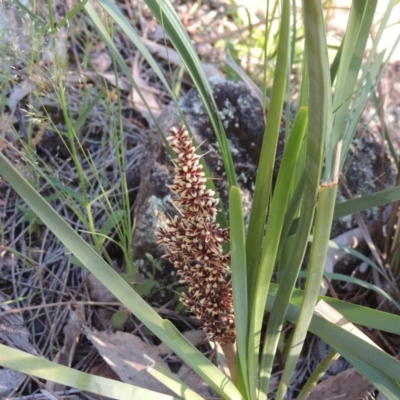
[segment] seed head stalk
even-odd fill
[[[172,201],[180,215],[174,217],[158,230],[158,242],[167,249],[167,253],[164,257],[174,265],[180,283],[188,284],[188,291],[182,295],[181,301],[188,307],[201,322],[209,340],[220,343],[228,361],[232,379],[235,380],[235,363],[236,358],[234,346],[236,336],[234,321],[231,280],[229,268],[230,264],[230,254],[224,254],[221,244],[230,240],[229,230],[220,228],[215,221],[218,210],[218,199],[214,198],[215,192],[207,188],[205,175],[199,162],[200,156],[195,153],[195,149],[187,131],[183,127],[178,129],[172,127],[168,141],[178,157],[174,160],[175,168],[175,175],[173,183],[169,187],[175,193],[176,199]]]

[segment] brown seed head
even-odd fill
[[[182,295],[182,300],[202,323],[205,331],[208,335],[210,340],[224,344],[235,342],[235,334],[231,281],[229,272],[230,254],[223,254],[222,243],[230,240],[229,230],[221,229],[215,220],[218,209],[218,201],[214,196],[214,192],[206,187],[206,179],[194,147],[187,131],[183,127],[179,129],[172,128],[168,140],[177,157],[174,161],[175,165],[175,177],[170,189],[175,193],[177,198],[173,202],[182,214],[169,220],[166,225],[158,230],[158,242],[167,248],[167,253],[164,257],[174,265],[180,282],[189,285],[188,292]]]

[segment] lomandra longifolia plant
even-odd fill
[[[235,332],[230,271],[230,255],[223,252],[222,243],[229,241],[229,230],[220,228],[215,220],[218,210],[218,200],[214,196],[214,192],[206,187],[206,179],[194,147],[187,131],[183,127],[179,129],[172,128],[168,139],[177,156],[174,160],[175,168],[175,175],[173,184],[168,187],[176,194],[177,199],[172,202],[181,214],[169,220],[166,225],[160,228],[158,232],[159,243],[166,247],[167,253],[164,257],[172,263],[176,269],[179,282],[188,285],[188,291],[182,295],[182,301],[202,323],[209,340],[225,345],[235,343]]]

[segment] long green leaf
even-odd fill
[[[314,369],[299,393],[296,400],[306,400],[310,393],[320,380],[325,374],[328,369],[340,358],[340,354],[333,350],[330,350],[327,355],[323,358],[316,368]]]
[[[400,186],[396,186],[396,187],[383,190],[376,193],[371,194],[362,196],[358,198],[354,198],[341,203],[336,204],[333,218],[336,219],[344,217],[350,215],[378,206],[384,205],[395,201],[400,200]]]
[[[344,129],[345,133],[344,138],[344,148],[342,156],[342,166],[345,162],[345,154],[347,154],[353,140],[355,132],[356,132],[368,99],[371,93],[376,85],[380,71],[382,71],[383,67],[382,65],[384,56],[384,52],[377,54],[377,55],[371,68],[366,76],[364,81],[360,81],[359,86],[354,94],[355,100],[351,103],[351,107],[348,112],[351,116],[346,122],[346,126]]]
[[[261,362],[259,391],[262,393],[267,393],[268,386],[279,338],[290,297],[296,281],[298,273],[297,269],[287,268],[285,272],[278,293],[278,300],[275,304],[275,308],[272,311],[268,322],[266,336]],[[308,112],[307,108],[303,107],[299,111],[293,126],[283,157],[274,195],[273,204],[276,200],[275,197],[281,192],[282,197],[277,197],[277,200],[280,205],[284,205],[288,203],[289,198],[287,193],[294,176],[293,172],[296,168],[308,122]],[[272,203],[270,222],[267,231],[272,233],[266,236],[266,241],[265,248],[270,247],[275,241],[275,247],[274,252],[277,252],[279,245],[282,245],[282,239],[281,232],[284,226],[286,210],[275,210]],[[280,229],[276,229],[271,220],[275,214],[282,214]],[[274,260],[274,254],[266,254],[265,261]],[[259,290],[263,286],[266,291],[269,285],[262,283]],[[266,296],[261,300],[265,302]]]
[[[306,178],[303,205],[296,237],[296,245],[293,256],[293,268],[299,268],[304,256],[313,217],[316,199],[318,192],[324,154],[325,137],[331,133],[332,119],[331,90],[330,74],[323,15],[321,2],[317,0],[303,1],[306,49],[308,59],[309,77],[309,119],[306,169]],[[298,325],[294,337],[277,394],[277,399],[282,399],[287,389],[299,352],[300,345],[294,348],[293,344],[302,341],[302,336],[306,333]],[[321,255],[317,253],[317,247],[314,247],[314,265],[316,265]],[[308,325],[306,312],[310,310],[304,309],[303,316],[306,330]],[[329,227],[323,224],[321,219],[321,233],[324,234]],[[325,237],[321,237],[320,245],[324,245]],[[312,300],[308,301],[305,306],[310,307]],[[332,176],[331,170],[327,176]],[[329,232],[326,244],[326,247],[329,239]]]
[[[342,49],[337,77],[337,81],[333,103],[333,108],[335,115],[333,125],[332,141],[327,146],[327,166],[332,165],[332,152],[339,140],[343,140],[350,141],[354,132],[348,132],[344,129],[346,122],[348,110],[357,81],[371,26],[375,12],[377,0],[355,0],[353,1]],[[343,151],[342,158],[344,159],[347,151]],[[326,174],[325,179],[328,180],[332,178]],[[357,118],[357,116],[352,115],[352,118]]]
[[[48,29],[49,27],[47,23],[37,15],[29,10],[20,0],[14,0],[14,1],[21,10],[27,13],[29,17],[33,22],[38,24],[39,25],[43,28]]]
[[[375,285],[360,279],[354,277],[336,273],[327,273],[325,274],[328,279],[332,279],[350,283],[354,284],[377,293],[381,296],[385,298],[393,304],[400,311],[400,303],[398,302],[383,289]]]
[[[158,363],[155,362],[149,358],[151,365],[148,369],[148,371],[151,375],[162,383],[172,391],[181,397],[186,400],[204,400],[203,398],[179,379],[178,379],[176,375]]]
[[[320,285],[323,277],[331,228],[331,224],[336,196],[337,190],[337,181],[332,185],[328,185],[321,187],[318,204],[313,244],[311,248],[310,259],[308,266],[308,275],[306,281],[305,292],[298,323],[294,331],[291,341],[291,348],[289,356],[287,360],[277,394],[277,399],[282,399],[286,391],[291,377],[302,349],[303,345],[318,297]]]
[[[254,289],[258,286],[257,279],[264,279],[260,284],[268,285],[272,271],[267,271],[267,266],[263,268],[262,274],[259,276],[259,262],[262,249],[263,234],[271,188],[274,162],[275,158],[285,91],[287,67],[288,63],[290,36],[290,0],[283,0],[278,49],[277,61],[269,111],[267,117],[257,176],[251,211],[246,244],[246,254],[248,274],[249,311],[251,315],[251,321],[249,333],[248,370],[251,396],[255,395],[257,383],[257,371],[260,336],[260,332],[267,291],[260,293],[258,299]],[[258,307],[254,307],[257,301]]]
[[[376,207],[380,206],[396,201],[400,200],[400,185],[395,187],[391,188],[357,198],[355,198],[336,204],[335,207],[333,219],[337,219]],[[295,234],[298,228],[299,224],[299,217],[292,222],[288,235],[292,235]]]
[[[26,374],[82,390],[87,391],[114,399],[123,400],[170,400],[177,399],[175,397],[117,381],[79,371],[73,369],[48,360],[44,358],[32,355],[23,351],[0,344],[0,366],[19,371]]]
[[[78,132],[86,120],[90,113],[100,100],[101,98],[104,94],[104,89],[99,92],[95,98],[85,109],[80,115],[78,119],[75,123],[73,127],[74,131]]]
[[[249,325],[247,275],[246,259],[245,236],[242,201],[239,188],[232,186],[230,191],[229,204],[230,219],[231,255],[231,266],[232,276],[233,298],[236,332],[237,338],[236,342],[240,367],[237,372],[239,382],[243,381],[245,391],[249,400],[250,398],[248,373],[247,368],[247,350]]]
[[[310,325],[310,332],[315,334],[328,343],[330,343],[339,353],[346,352],[377,370],[398,383],[399,380],[400,362],[389,355],[379,348],[363,340],[358,336],[351,333],[335,324],[330,322],[319,316],[315,315],[314,314],[312,323]]]
[[[269,198],[270,197],[274,163],[280,127],[283,104],[285,93],[286,79],[290,39],[290,4],[288,0],[283,0],[281,23],[280,27],[277,62],[271,96],[270,106],[268,112],[258,168],[248,230],[246,248],[248,267],[248,282],[250,298],[248,307],[253,308],[253,301],[252,297],[256,283],[258,271],[258,265],[261,253],[263,235]],[[256,371],[252,371],[253,377]]]

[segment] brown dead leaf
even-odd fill
[[[157,20],[153,18],[149,20],[146,19],[142,17],[140,17],[140,22],[142,33],[143,31],[142,39],[146,37],[155,42],[161,41],[165,41],[166,36],[165,32],[160,24],[158,24]]]
[[[96,278],[93,274],[89,273],[86,278],[87,285],[89,293],[90,299],[95,302],[107,302],[111,303],[118,302],[118,299]],[[115,311],[109,308],[99,307],[95,316],[98,317],[98,322],[96,318],[94,323],[95,323],[97,328],[104,327],[112,326],[112,317]]]
[[[118,331],[114,333],[100,332],[96,332],[87,328],[85,331],[86,336],[93,344],[103,358],[124,383],[128,383],[159,392],[167,394],[173,394],[167,388],[147,372],[147,368],[149,364],[148,360],[143,356],[146,355],[153,360],[168,369],[168,365],[162,360],[160,347],[162,351],[169,351],[167,347],[151,345],[144,342],[138,337],[130,334]],[[211,389],[187,366],[183,364],[177,376],[186,384],[198,393],[204,397],[208,397],[214,395]],[[204,337],[204,333],[198,335],[197,331],[191,331],[197,333],[193,334],[189,334],[195,342],[200,342]]]
[[[82,331],[82,327],[84,323],[84,313],[83,306],[79,306],[76,310],[70,310],[68,322],[64,328],[64,344],[62,348],[56,355],[53,361],[59,364],[71,367],[76,348],[78,344],[79,338]],[[46,389],[53,392],[61,391],[65,389],[65,385],[63,385],[50,381],[46,381]]]
[[[193,371],[190,367],[183,363],[177,374],[179,379],[180,379],[187,385],[198,393],[204,397],[211,397],[215,395],[211,388],[203,382],[203,380],[199,378],[198,374]],[[196,347],[204,344],[207,342],[207,338],[203,330],[193,330],[189,331],[183,332],[183,336],[184,336]],[[168,346],[163,343],[157,346],[161,355],[167,354],[171,351]]]
[[[308,400],[319,400],[323,399],[325,400],[336,399],[357,400],[370,398],[371,394],[374,390],[374,388],[355,368],[351,368],[342,372],[341,372],[336,375],[325,380],[318,384],[308,397]]]
[[[99,301],[104,302],[116,302],[119,300],[96,278],[93,274],[89,273],[86,278],[87,287],[89,291],[90,299],[95,302]]]
[[[11,114],[14,114],[14,112],[17,107],[18,103],[34,89],[34,86],[32,82],[30,82],[26,79],[19,84],[14,86],[10,92],[9,96],[7,100],[7,104],[11,110]]]
[[[178,373],[178,378],[182,381],[189,387],[203,397],[207,398],[211,398],[216,396],[215,392],[200,378],[198,374],[191,369],[187,364],[183,364]]]
[[[103,51],[95,51],[90,55],[90,59],[93,66],[97,72],[103,72],[107,71],[110,67],[112,63],[112,61],[111,57],[107,52]]]
[[[11,273],[12,269],[17,267],[17,260],[13,253],[11,252],[7,246],[8,242],[2,243],[0,241],[0,277],[4,272]],[[4,205],[4,203],[2,199],[0,199],[0,206]],[[1,142],[1,137],[0,139],[0,144]]]
[[[30,335],[27,329],[25,328],[23,319],[20,313],[2,314],[3,312],[12,310],[12,307],[6,304],[10,299],[0,292],[0,343],[4,344],[10,347],[22,350],[30,354],[37,355],[37,351],[30,341]],[[0,398],[6,398],[10,392],[20,385],[25,378],[25,374],[5,368],[0,368]]]
[[[141,39],[151,53],[156,55],[160,57],[177,66],[182,66],[182,61],[178,53],[173,49],[144,38]],[[201,64],[204,71],[207,77],[215,76],[216,75],[222,77],[226,76],[213,64],[207,63],[201,63]]]
[[[158,363],[167,368],[168,367],[161,358],[160,353],[157,347],[146,343],[136,336],[126,333],[118,331],[114,333],[100,332],[91,331],[88,327],[84,332],[89,340],[91,341],[103,358],[124,383],[128,383],[162,393],[173,394],[164,385],[150,375],[147,371],[148,361],[144,358],[144,354],[146,354]]]
[[[142,99],[134,88],[132,88],[131,93],[131,99],[135,108],[150,122],[152,119],[148,110],[147,105],[154,116],[158,117],[161,113],[161,109],[160,105],[158,101],[160,94],[156,89],[150,87],[146,81],[142,77],[140,71],[140,66],[142,58],[139,52],[136,52],[133,62],[132,69],[132,75],[133,79],[140,90],[145,102]],[[145,104],[146,101],[147,106]]]
[[[93,82],[98,82],[99,78],[103,78],[110,84],[114,86],[117,84],[114,72],[100,72],[86,71],[81,75],[74,72],[68,72],[65,78],[66,82],[73,84],[77,84],[82,83],[85,78]],[[129,82],[125,77],[119,76],[118,79],[118,85],[119,89],[124,90],[122,91],[128,92],[131,90],[131,86]]]

